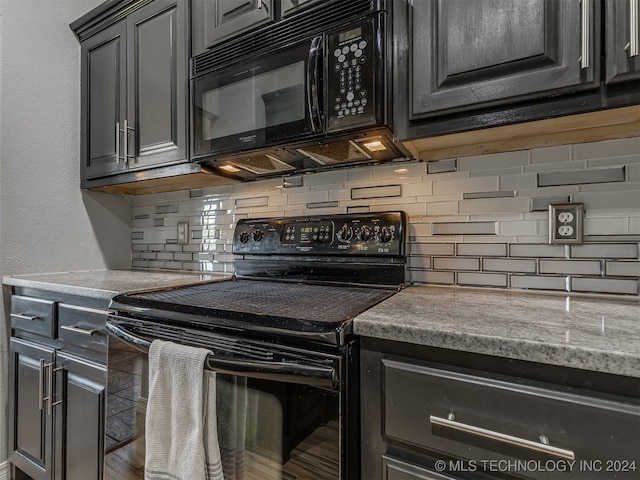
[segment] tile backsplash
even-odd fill
[[[393,163],[370,167],[335,170],[288,178],[133,197],[132,240],[133,268],[169,269],[231,272],[234,257],[231,248],[234,225],[239,218],[329,214],[403,210],[408,213],[410,224],[410,269],[413,282],[422,283],[639,295],[640,277],[640,138],[623,139],[417,163]],[[584,228],[585,244],[568,246],[548,244],[548,204],[568,202],[583,203],[585,210]],[[177,222],[189,222],[188,244],[177,244]]]

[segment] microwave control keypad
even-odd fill
[[[368,99],[368,90],[362,86],[362,74],[363,66],[368,60],[367,55],[365,54],[368,43],[365,39],[359,40],[355,39],[350,45],[346,45],[341,48],[336,48],[333,53],[337,62],[334,65],[334,69],[338,76],[339,82],[339,94],[335,98],[334,109],[339,117],[343,116],[364,114]]]
[[[372,23],[368,21],[355,27],[330,34],[328,40],[329,73],[330,79],[328,93],[329,115],[329,128],[350,126],[368,122],[373,115],[374,103],[374,65],[375,55]]]

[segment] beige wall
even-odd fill
[[[128,199],[104,194],[82,193],[79,187],[80,46],[67,25],[98,4],[102,0],[0,0],[0,276],[28,273],[129,266],[130,260],[130,205]],[[7,329],[3,319],[0,334],[0,465],[6,458]]]

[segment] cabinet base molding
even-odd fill
[[[3,461],[5,462],[0,463],[0,480],[9,480],[9,462],[7,461]]]

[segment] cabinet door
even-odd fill
[[[104,443],[105,396],[106,386],[106,367],[64,352],[59,352],[57,356],[57,369],[55,377],[55,403],[62,401],[54,407],[56,427],[55,443],[56,473],[55,478],[67,480],[103,479]]]
[[[171,0],[157,0],[133,13],[127,18],[128,80],[129,91],[127,145],[130,168],[173,163],[186,160],[187,119],[188,59],[187,14],[188,2]]]
[[[196,55],[221,42],[254,28],[274,21],[273,0],[193,0],[192,7],[192,20],[193,44],[194,48],[193,55]]]
[[[9,431],[10,462],[34,480],[52,479],[52,425],[52,416],[47,414],[47,402],[46,397],[49,390],[48,371],[54,361],[54,349],[28,341],[12,338],[10,342],[10,364]]]
[[[637,81],[640,77],[640,55],[638,51],[640,47],[640,29],[638,15],[640,8],[640,0],[608,0],[606,6],[606,83],[614,83],[624,81]]]
[[[425,117],[435,113],[452,112],[511,102],[515,99],[531,98],[585,86],[598,87],[594,80],[598,68],[594,49],[598,43],[594,37],[598,31],[594,17],[593,3],[574,0],[415,0],[410,10],[411,74],[411,118]],[[582,30],[588,34],[582,43]],[[588,9],[584,11],[580,7],[584,3]],[[580,62],[584,52],[585,62]]]
[[[318,3],[322,0],[282,0],[281,3],[282,15],[283,17],[291,15],[310,6],[315,3]]]
[[[126,168],[126,162],[120,149],[122,134],[119,130],[123,129],[126,116],[126,23],[121,21],[91,37],[82,43],[81,48],[82,89],[81,128],[81,156],[82,160],[81,173],[82,178],[93,178],[121,171]]]

